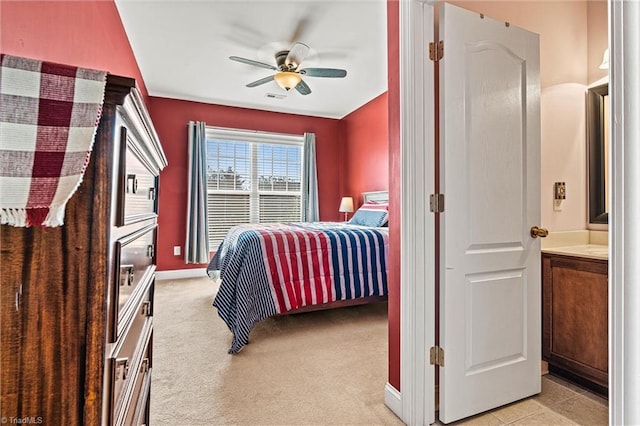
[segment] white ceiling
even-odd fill
[[[295,0],[282,1],[262,0],[247,1],[139,0],[116,0],[116,4],[146,85],[150,95],[225,105],[330,118],[341,118],[385,92],[387,87],[386,0],[313,1]],[[270,70],[228,60],[233,55],[275,65],[274,53],[281,50],[288,50],[293,41],[303,42],[312,49],[300,68],[319,67],[347,69],[346,78],[303,77],[313,92],[305,96],[294,90],[286,92],[273,81],[254,88],[244,87],[248,83],[274,74]],[[291,39],[297,27],[300,31],[296,41]],[[268,98],[268,94],[283,95],[284,98]]]

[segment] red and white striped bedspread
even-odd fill
[[[387,296],[387,274],[388,228],[377,228],[330,222],[278,224],[243,225],[232,228],[209,265],[208,272],[220,271],[221,285],[213,304],[234,335],[230,353],[238,352],[248,341],[249,332],[256,322],[267,317],[306,306],[371,296]]]

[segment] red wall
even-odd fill
[[[388,159],[389,155],[387,109],[387,93],[384,93],[342,119],[341,128],[344,142],[342,147],[344,180],[342,190],[342,196],[352,196],[357,208],[362,202],[362,192],[388,189]]]
[[[389,163],[390,217],[398,219],[390,222],[388,277],[389,287],[388,310],[388,320],[389,340],[388,347],[389,357],[388,372],[390,385],[401,391],[400,374],[400,225],[400,100],[399,38],[399,0],[388,0],[387,5],[388,69],[388,103],[389,119],[388,123],[389,143]]]
[[[203,265],[184,265],[183,256],[173,256],[173,247],[178,245],[184,248],[186,227],[187,184],[188,162],[187,123],[191,121],[203,121],[209,125],[215,126],[284,133],[297,134],[312,132],[316,134],[316,157],[318,172],[318,182],[320,213],[320,220],[331,221],[340,220],[338,209],[341,195],[340,190],[341,171],[340,138],[340,122],[336,120],[255,110],[154,97],[150,97],[149,110],[169,163],[168,167],[161,172],[159,200],[160,206],[159,225],[158,270],[173,270],[194,267],[203,267]]]
[[[135,78],[142,93],[146,99],[147,93],[141,74],[126,35],[114,1],[14,1],[0,0],[0,52],[7,54],[102,70],[115,74]]]
[[[390,190],[390,203],[388,279],[389,284],[388,315],[389,320],[388,333],[388,380],[391,385],[400,391],[400,196],[400,146],[399,51],[399,9],[397,0],[388,3],[388,91],[342,119],[341,124],[344,143],[342,149],[344,161],[344,180],[341,187],[344,196],[352,196],[359,206],[362,202],[361,192],[386,189]]]
[[[362,191],[387,187],[381,175],[361,166],[361,153],[365,140],[375,141],[375,154],[381,162],[372,169],[382,171],[385,166],[381,152],[384,144],[380,135],[385,133],[383,120],[376,117],[384,111],[384,95],[340,121],[257,111],[147,97],[147,91],[113,0],[85,1],[14,1],[0,0],[0,49],[2,53],[104,70],[111,73],[135,78],[145,98],[169,160],[169,166],[162,172],[160,197],[159,270],[185,269],[182,258],[171,255],[174,244],[184,246],[186,181],[186,123],[190,120],[201,120],[213,125],[292,133],[316,132],[317,140],[321,220],[340,220],[337,208],[341,196],[346,192],[357,198]],[[388,175],[391,217],[399,218],[390,222],[389,294],[389,383],[400,390],[400,256],[399,193],[400,189],[399,88],[399,29],[398,0],[388,0],[388,105]],[[352,135],[354,141],[341,147],[341,142]],[[379,128],[379,132],[370,132],[367,126]],[[348,171],[343,175],[343,163]]]

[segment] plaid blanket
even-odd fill
[[[15,226],[58,226],[63,224],[65,206],[80,184],[88,162],[101,112],[106,81],[106,72],[11,56],[2,54],[0,58],[0,223]]]

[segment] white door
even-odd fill
[[[540,184],[539,43],[538,35],[448,4],[440,9],[440,38],[444,46],[444,54],[439,64],[441,157],[440,191],[445,197],[441,225],[440,346],[444,351],[444,366],[440,368],[440,421],[447,423],[491,409],[540,392],[541,329],[540,240],[530,237],[530,227],[540,224]]]

